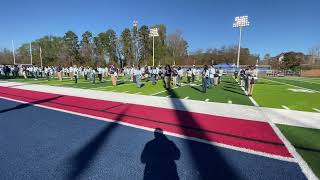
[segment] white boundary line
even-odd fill
[[[211,100],[209,99],[205,99],[205,102],[209,102]]]
[[[207,144],[233,150],[250,154],[257,155],[265,157],[283,161],[292,162],[296,162],[294,158],[280,156],[262,152],[256,151],[249,149],[237,147],[235,146],[218,143],[205,140],[178,134],[164,131],[164,134],[188,140],[190,140]],[[11,101],[27,104],[31,104],[34,106],[52,110],[81,116],[95,119],[119,124],[126,126],[144,130],[152,132],[154,132],[155,129],[137,125],[132,124],[124,122],[114,120],[106,118],[99,117],[91,115],[65,110],[57,108],[50,107],[38,104],[34,104],[27,102],[9,98],[3,97],[0,96],[0,99],[5,99]]]
[[[266,120],[270,125],[279,138],[280,138],[287,148],[288,150],[293,156],[295,160],[301,168],[302,171],[309,180],[318,180],[317,176],[315,175],[309,166],[300,155],[296,150],[293,145],[289,142],[279,129],[274,123],[270,121],[270,119],[266,113],[258,106],[256,106],[266,118]],[[253,100],[252,103],[255,104],[254,102],[255,102],[253,98],[251,96],[250,101],[251,99]]]
[[[189,96],[188,96],[183,99],[189,99]]]

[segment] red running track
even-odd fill
[[[160,128],[165,131],[187,136],[238,147],[285,157],[292,157],[283,143],[276,134],[268,123],[264,122],[255,121],[210,115],[198,113],[148,106],[132,104],[128,104],[117,102],[93,99],[40,92],[12,88],[0,87],[0,96],[30,103],[75,112],[119,121],[150,128]]]

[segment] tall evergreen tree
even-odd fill
[[[88,31],[86,31],[86,32],[82,34],[82,39],[80,43],[80,48],[82,63],[87,65],[91,64],[93,50],[92,47],[93,40],[92,33]]]
[[[152,53],[152,43],[149,37],[149,31],[150,33],[148,26],[143,25],[143,26],[140,27],[139,32],[139,63],[146,63],[148,60],[151,61]]]
[[[115,31],[111,29],[110,29],[106,31],[106,47],[110,60],[111,63],[117,63],[117,39]]]
[[[132,42],[130,29],[126,28],[121,34],[120,42],[121,44],[122,50],[122,54],[124,58],[124,63],[131,65],[133,63],[134,59],[133,44]]]
[[[75,64],[80,63],[80,57],[79,50],[78,37],[74,32],[70,31],[66,32],[64,37],[65,49],[67,53],[69,64],[71,65]]]

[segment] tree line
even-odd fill
[[[64,66],[78,65],[89,66],[95,66],[111,64],[116,64],[121,67],[127,65],[139,64],[144,65],[152,65],[153,46],[152,39],[149,35],[151,28],[158,28],[159,37],[155,37],[155,65],[173,64],[180,65],[204,65],[202,64],[236,63],[237,55],[237,46],[224,46],[220,48],[210,48],[206,50],[200,50],[190,53],[188,51],[188,43],[183,37],[181,31],[176,31],[168,35],[165,24],[160,24],[149,27],[145,25],[139,27],[135,26],[131,28],[125,28],[118,36],[113,29],[109,29],[94,36],[92,32],[86,31],[79,37],[72,31],[68,31],[62,36],[45,36],[31,42],[33,64],[40,65],[40,46],[42,61],[44,66],[48,66],[60,64]],[[21,64],[30,64],[30,43],[25,43],[15,50],[16,63]],[[260,55],[251,54],[249,48],[241,48],[240,60],[240,64],[254,65]],[[13,60],[12,53],[9,49],[4,49],[0,51],[0,64],[12,64]]]
[[[33,63],[39,65],[40,65],[40,46],[43,65],[53,65],[60,64],[66,66],[75,65],[96,66],[110,64],[116,64],[120,66],[137,64],[152,65],[153,47],[152,38],[149,38],[150,28],[158,28],[159,37],[155,37],[155,59],[157,64],[172,64],[175,59],[187,56],[188,50],[188,44],[186,40],[184,40],[180,31],[176,31],[168,35],[167,34],[165,25],[161,24],[150,27],[144,25],[139,28],[135,26],[131,29],[125,28],[118,37],[116,33],[113,29],[109,29],[94,36],[92,32],[88,31],[84,32],[79,38],[73,31],[66,32],[63,37],[57,36],[45,36],[31,42]],[[16,63],[22,64],[26,64],[30,63],[30,43],[24,43],[15,51],[16,59]],[[7,49],[3,49],[0,53],[0,63],[5,64],[12,64],[12,52]]]

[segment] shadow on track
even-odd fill
[[[144,176],[143,180],[179,180],[179,178],[175,161],[180,159],[180,151],[174,142],[169,140],[163,133],[162,129],[158,128],[154,131],[155,138],[146,144],[143,151],[141,155],[141,162],[145,165]]]
[[[222,154],[220,153],[218,147],[209,145],[203,146],[198,142],[187,140],[186,143],[194,166],[198,173],[199,179],[207,180],[218,179],[239,179],[238,175],[234,171],[226,161]],[[189,123],[194,129],[185,128],[181,127],[182,134],[186,135],[191,134],[196,134],[198,139],[204,140],[209,139],[206,133],[209,133],[201,130],[203,129],[201,126],[188,110],[185,106],[180,99],[173,99],[172,97],[171,102],[176,110],[175,112],[179,123],[182,127],[185,123]],[[171,94],[175,95],[174,91],[170,90]],[[200,130],[194,130],[199,128]],[[198,147],[200,146],[203,148]]]
[[[0,109],[0,113],[3,113],[11,111],[25,108],[31,106],[44,103],[47,102],[51,102],[49,101],[55,100],[59,98],[63,97],[63,95],[61,95],[51,98],[39,100],[31,102],[18,105],[12,108],[1,110]]]
[[[126,108],[125,110],[118,114],[116,118],[111,118],[116,121],[116,122],[107,123],[109,124],[101,131],[91,139],[90,139],[88,143],[83,146],[71,157],[67,160],[71,165],[72,169],[70,175],[69,173],[67,179],[78,179],[80,175],[86,171],[94,161],[95,157],[98,155],[101,148],[108,140],[108,138],[110,138],[112,133],[119,125],[117,122],[120,122],[125,115],[124,114],[127,110]]]

